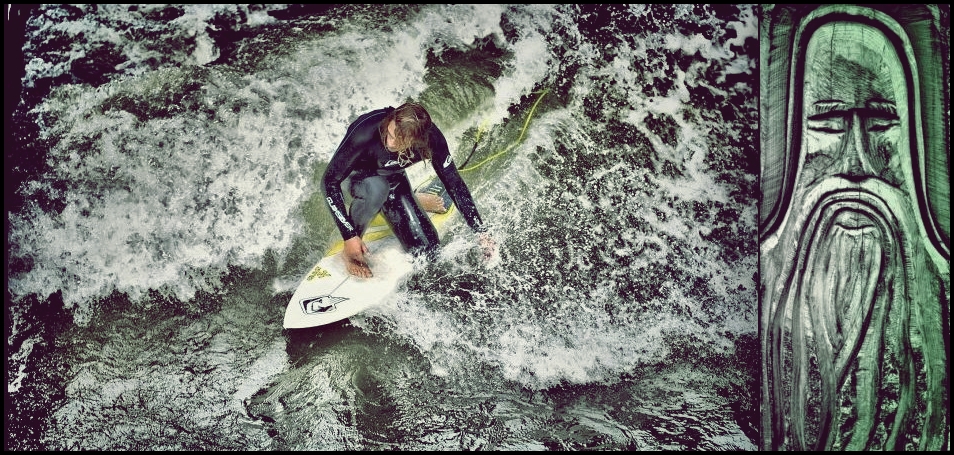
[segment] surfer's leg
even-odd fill
[[[429,258],[433,258],[440,244],[437,231],[430,219],[415,201],[410,183],[405,174],[399,174],[391,177],[391,191],[382,208],[385,218],[406,251],[416,254],[426,254]]]
[[[353,198],[350,208],[350,216],[362,234],[376,214],[380,211],[388,195],[390,188],[388,180],[381,176],[374,175],[363,178],[359,178],[352,181],[350,190]]]

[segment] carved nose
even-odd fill
[[[840,164],[839,173],[843,176],[853,180],[858,180],[875,175],[873,167],[870,161],[869,148],[869,141],[864,129],[863,121],[858,113],[854,112],[851,117],[847,137],[845,138],[844,147]]]

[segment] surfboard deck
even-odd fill
[[[360,278],[349,274],[339,253],[343,247],[343,241],[337,241],[305,276],[292,296],[285,310],[283,327],[287,329],[315,327],[340,321],[385,302],[404,281],[413,269],[413,256],[405,251],[380,214],[373,221],[362,238],[371,252],[369,260],[373,275],[369,278]],[[440,234],[447,220],[455,211],[447,192],[437,179],[415,191],[436,194],[444,198],[445,213],[427,213]]]

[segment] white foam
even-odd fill
[[[236,403],[240,403],[244,400],[246,400],[262,388],[275,376],[287,370],[288,366],[288,356],[286,350],[287,342],[283,339],[276,339],[271,345],[265,353],[257,358],[253,364],[249,367],[247,373],[241,376],[244,378],[239,384],[233,398]]]

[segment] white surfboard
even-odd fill
[[[385,302],[402,283],[413,269],[413,256],[404,251],[398,240],[393,234],[381,215],[377,216],[363,237],[371,253],[369,260],[373,278],[360,278],[349,274],[339,253],[343,247],[343,241],[338,241],[306,275],[292,296],[286,308],[283,327],[287,329],[315,327],[343,320]],[[444,199],[447,212],[439,214],[428,213],[431,219],[440,234],[445,221],[456,211],[444,189],[438,184],[435,188]]]

